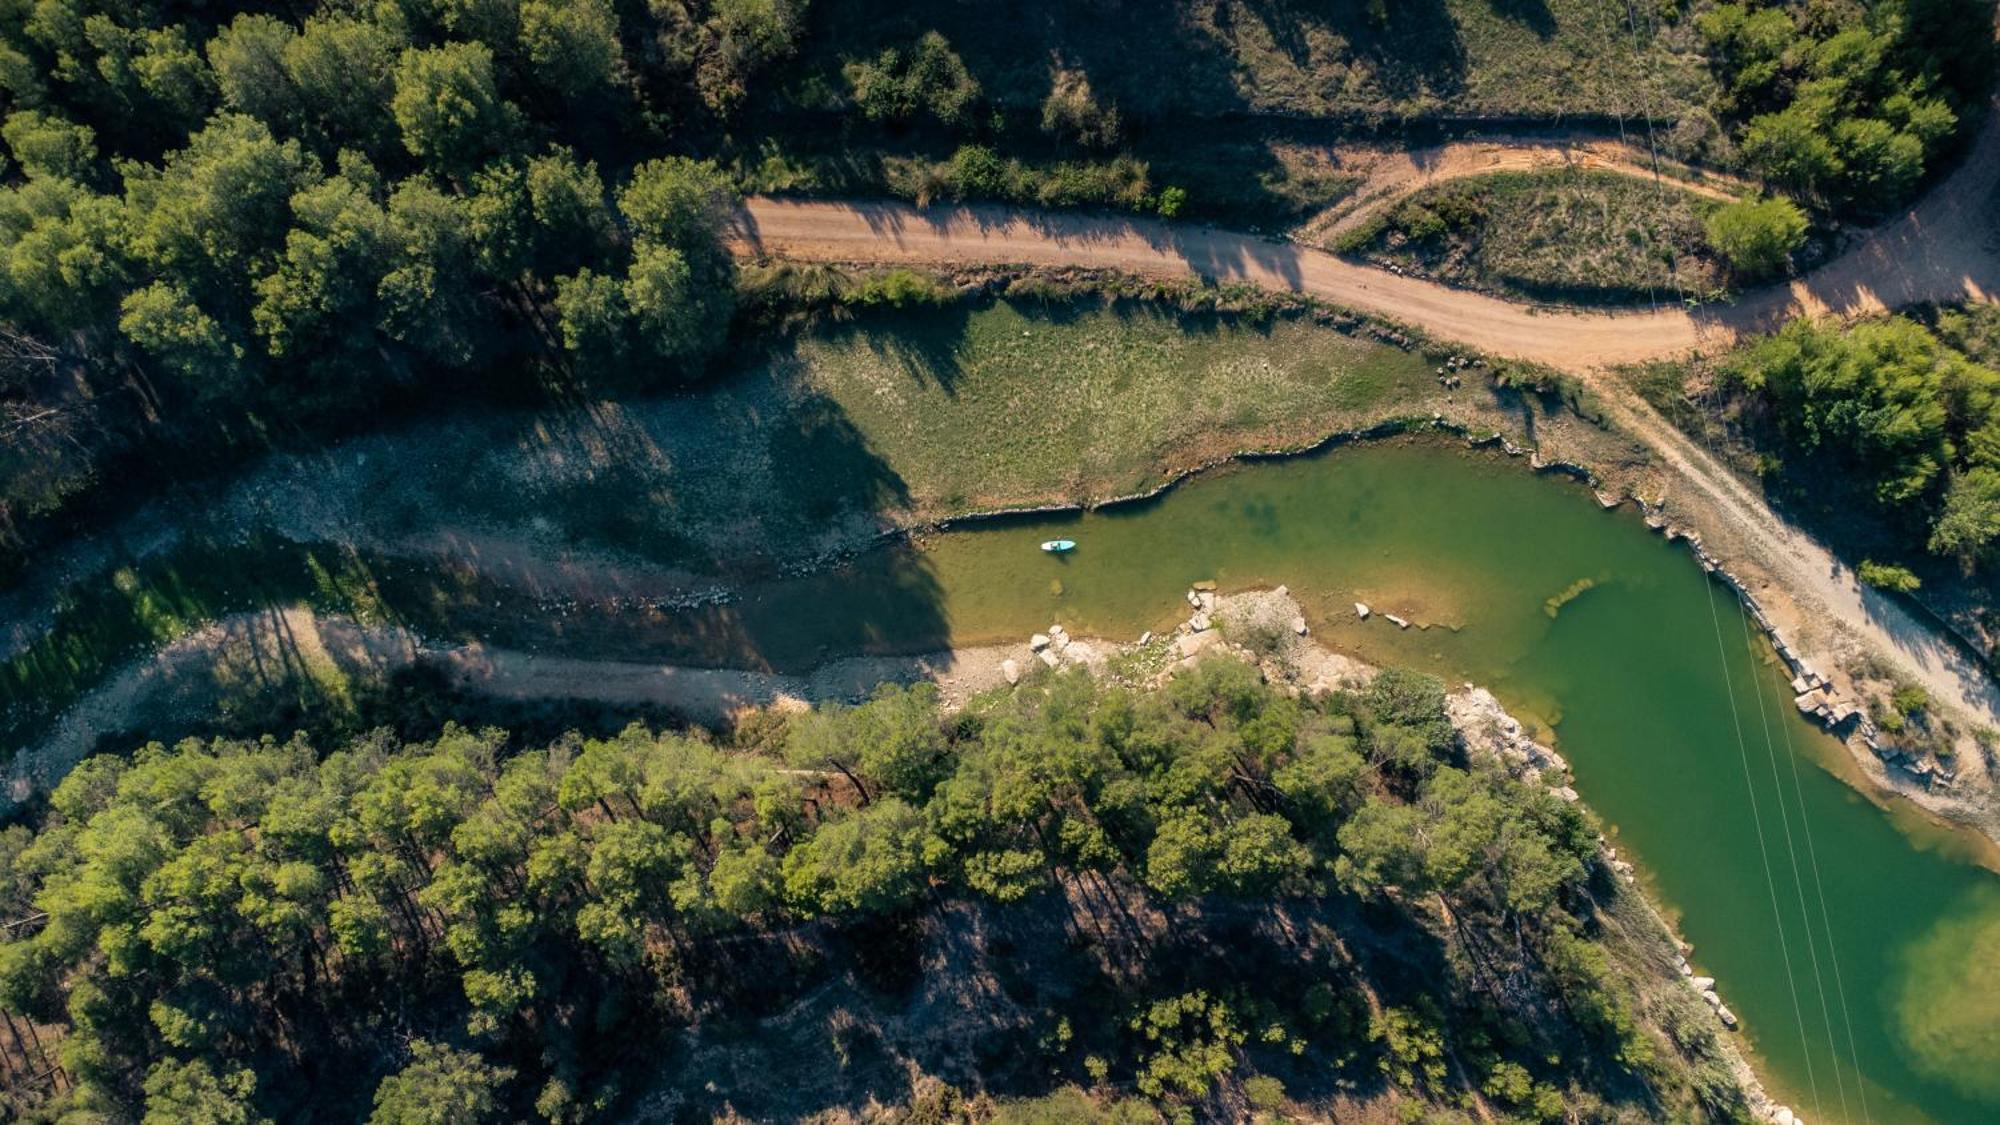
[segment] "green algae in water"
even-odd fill
[[[1598,585],[1599,578],[1585,577],[1577,580],[1561,591],[1544,602],[1544,612],[1552,619],[1556,618],[1565,606]]]
[[[2000,1072],[1992,1063],[2000,1054],[2000,907],[1991,895],[1983,895],[1960,915],[1945,919],[1903,952],[1903,976],[1895,998],[1900,1030],[1914,1067],[1951,1085],[1970,1098],[2000,1102]]]

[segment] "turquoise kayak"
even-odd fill
[[[1072,550],[1077,546],[1074,541],[1066,539],[1057,539],[1041,542],[1040,549],[1045,552],[1052,553],[1064,553]]]

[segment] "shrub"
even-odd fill
[[[886,306],[898,309],[945,305],[955,299],[956,293],[950,286],[932,277],[907,269],[896,269],[870,276],[858,285],[852,295],[853,303],[869,307]]]
[[[1284,1106],[1285,1090],[1282,1081],[1275,1077],[1267,1075],[1257,1075],[1248,1079],[1243,1083],[1245,1095],[1251,1106],[1259,1111],[1274,1112]]]
[[[1199,990],[1153,1003],[1142,1013],[1131,1018],[1128,1026],[1143,1039],[1137,1084],[1141,1091],[1155,1098],[1176,1094],[1189,1097],[1205,1096],[1215,1080],[1229,1072],[1235,1066],[1236,1052],[1246,1038],[1229,1006]]]
[[[1797,205],[1786,199],[1771,198],[1759,200],[1743,200],[1717,208],[1705,220],[1705,230],[1709,242],[1737,274],[1750,278],[1767,276],[1780,272],[1793,252],[1803,244],[1808,224],[1805,214]]]
[[[944,124],[958,123],[978,97],[980,88],[944,36],[935,31],[925,33],[910,49],[886,48],[873,60],[848,62],[843,68],[853,102],[869,120],[905,121],[925,112]]]
[[[1862,582],[1870,586],[1887,591],[1906,594],[1913,593],[1921,587],[1921,579],[1911,571],[1900,565],[1879,563],[1872,560],[1864,560],[1857,568],[1857,575]]]

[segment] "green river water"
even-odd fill
[[[1211,578],[1225,589],[1285,583],[1305,604],[1320,639],[1379,664],[1401,664],[1484,685],[1552,735],[1576,771],[1578,787],[1678,915],[1699,972],[1715,976],[1750,1037],[1774,1093],[1812,1121],[1976,1121],[2000,1118],[2000,878],[1978,865],[1973,841],[1927,824],[1906,809],[1885,813],[1835,775],[1852,767],[1837,744],[1795,715],[1780,667],[1727,592],[1630,512],[1603,512],[1580,487],[1534,476],[1509,458],[1412,441],[1347,448],[1317,456],[1247,465],[1199,478],[1157,500],[1088,515],[1013,520],[940,533],[918,547],[883,548],[834,573],[776,583],[698,618],[699,627],[669,649],[783,667],[854,649],[908,649],[1016,638],[1058,621],[1074,633],[1126,638],[1179,621],[1189,584]],[[1035,545],[1055,536],[1079,541],[1072,556],[1046,557]],[[1384,611],[1439,627],[1401,631],[1381,618]],[[1355,600],[1378,611],[1370,621],[1356,619]]]
[[[1843,748],[1796,716],[1779,667],[1729,595],[1630,512],[1603,512],[1579,485],[1535,476],[1513,458],[1415,438],[1207,473],[1158,499],[1097,513],[985,522],[870,551],[835,571],[752,583],[731,603],[690,611],[547,612],[498,585],[468,589],[408,563],[380,560],[367,585],[372,603],[436,635],[631,658],[801,670],[832,656],[1020,639],[1057,621],[1075,633],[1127,640],[1182,620],[1189,584],[1212,579],[1225,589],[1284,584],[1302,601],[1319,639],[1379,665],[1400,664],[1483,685],[1552,738],[1573,764],[1579,789],[1679,918],[1699,972],[1715,977],[1750,1038],[1769,1086],[1810,1121],[2000,1121],[2000,884],[1971,838],[1933,826],[1903,806],[1880,809],[1840,778],[1854,769]],[[153,617],[194,620],[254,603],[308,597],[333,610],[353,606],[336,549],[253,542],[149,563],[125,616],[96,610],[14,671],[10,699],[95,677],[108,654],[157,630]],[[1079,541],[1073,555],[1048,557],[1035,545],[1056,536]],[[1434,626],[1399,631],[1385,612]],[[1377,610],[1365,623],[1351,609],[1358,600]]]

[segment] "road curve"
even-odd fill
[[[1646,149],[1606,137],[1579,133],[1565,136],[1496,136],[1452,142],[1420,149],[1389,149],[1376,146],[1335,147],[1329,151],[1340,170],[1358,172],[1362,179],[1348,195],[1304,223],[1294,236],[1305,243],[1324,247],[1383,209],[1425,188],[1465,178],[1512,171],[1603,171],[1648,181],[1654,180],[1657,170]],[[1726,203],[1751,193],[1754,187],[1734,176],[1707,170],[1693,177],[1670,167],[1658,171],[1668,189]]]
[[[1909,212],[1871,232],[1855,249],[1797,281],[1751,293],[1739,301],[1691,310],[1669,304],[1650,310],[1608,312],[1534,307],[1360,265],[1323,251],[1236,232],[1135,219],[1034,212],[993,206],[917,207],[901,203],[809,201],[754,196],[742,207],[731,233],[732,250],[743,256],[813,261],[930,265],[1015,265],[1100,268],[1158,277],[1194,276],[1303,293],[1505,356],[1577,372],[1725,347],[1743,333],[1770,327],[1793,315],[1853,315],[1925,301],[1983,299],[2000,290],[2000,261],[1987,208],[2000,178],[2000,113],[1991,116],[1964,164]]]

